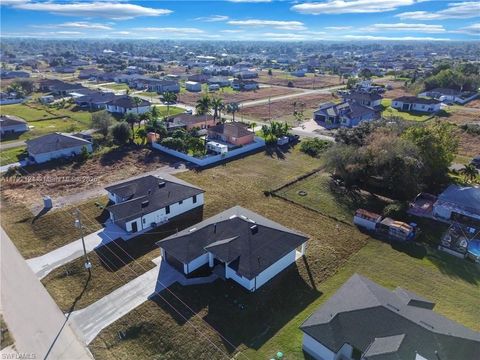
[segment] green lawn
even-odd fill
[[[151,97],[155,98],[159,98],[161,96],[158,93],[154,92],[139,92],[141,93],[136,93],[135,95],[147,97],[151,98]]]
[[[343,189],[339,189],[333,186],[329,173],[320,172],[283,189],[277,192],[278,195],[286,198],[297,203],[316,210],[328,216],[331,216],[343,221],[352,222],[354,211],[359,208],[364,208],[371,211],[381,213],[387,202],[373,195],[363,192],[359,194],[345,194]],[[303,196],[299,194],[300,190],[308,193]]]
[[[383,99],[382,104],[384,107],[382,114],[383,117],[388,118],[393,117],[397,117],[409,121],[414,121],[421,122],[425,121],[431,117],[431,115],[427,114],[411,112],[407,112],[399,111],[391,107],[391,99]]]
[[[159,113],[159,117],[161,117],[162,118],[167,116],[167,114],[170,116],[180,114],[185,112],[185,109],[179,107],[171,106],[167,110],[167,106],[161,105],[155,105]]]
[[[128,85],[127,84],[119,83],[120,84],[114,83],[116,84],[108,84],[100,85],[101,87],[110,89],[115,90],[126,90],[130,89]]]
[[[0,151],[0,166],[1,166],[17,162],[22,159],[28,156],[28,154],[26,151],[26,147],[24,146],[18,146],[20,147],[15,147],[3,150]]]

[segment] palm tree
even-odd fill
[[[167,118],[169,115],[169,108],[171,104],[176,102],[177,100],[177,96],[175,93],[171,92],[165,92],[163,95],[163,100],[164,102],[167,106]]]
[[[131,142],[133,143],[134,139],[134,126],[138,121],[138,116],[134,113],[130,112],[125,115],[125,121],[131,126],[132,134]]]
[[[254,130],[255,132],[255,126],[256,128],[257,124],[258,123],[252,122],[251,121],[250,126],[253,132]]]
[[[212,103],[211,99],[207,96],[209,95],[204,95],[203,97],[198,100],[197,101],[196,106],[196,110],[198,115],[205,115],[205,128],[207,128],[207,125],[208,113],[211,107]]]
[[[239,107],[238,103],[229,103],[226,108],[227,109],[227,113],[231,113],[233,118],[233,122],[235,122],[235,114],[238,110],[239,112]]]
[[[138,116],[139,112],[139,107],[143,102],[143,100],[138,97],[133,97],[132,100],[133,103],[136,107],[136,113]]]
[[[222,119],[221,118],[221,111],[223,110],[224,106],[222,99],[218,98],[215,98],[211,100],[211,107],[213,108],[214,112],[214,121],[218,118]]]
[[[472,164],[466,164],[463,169],[460,170],[460,171],[463,175],[467,181],[471,181],[473,182],[475,180],[479,173],[476,167]]]
[[[146,132],[145,128],[141,128],[137,130],[137,135],[142,141],[142,145],[145,145],[147,137],[147,130]]]
[[[159,114],[158,110],[156,106],[153,106],[151,111],[151,115],[153,119],[157,119],[159,115]]]

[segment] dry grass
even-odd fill
[[[478,99],[475,99],[467,103],[465,106],[469,108],[475,108],[480,109],[480,99],[476,98]]]
[[[298,92],[298,90],[288,88],[270,87],[266,87],[253,91],[238,91],[230,92],[232,91],[224,92],[220,91],[209,93],[207,94],[211,97],[221,98],[224,103],[238,102],[236,103],[254,100],[264,99],[272,97],[290,94]],[[178,95],[178,102],[183,103],[190,105],[195,105],[196,101],[206,94],[204,93],[196,93],[186,92]]]
[[[447,112],[448,116],[447,115],[446,120],[452,123],[459,125],[474,123],[480,124],[480,108],[471,108],[460,106],[455,105],[449,107]]]
[[[373,82],[380,85],[385,85],[385,86],[389,85],[393,88],[391,90],[387,90],[382,96],[385,98],[392,99],[403,96],[414,96],[414,94],[408,90],[405,86],[405,80],[395,80],[389,77],[374,79]]]
[[[285,122],[285,121],[292,125],[296,124],[296,120],[293,114],[294,108],[294,103],[300,104],[304,104],[304,120],[312,118],[314,110],[317,110],[320,104],[325,102],[337,100],[330,94],[311,94],[300,97],[297,98],[271,102],[270,107],[270,111],[272,120]],[[269,121],[269,104],[263,104],[254,106],[246,107],[241,110],[241,115],[253,120],[264,121]]]
[[[459,147],[457,153],[460,155],[471,157],[477,156],[480,152],[480,135],[470,134],[464,131],[458,130],[457,134],[459,141]]]
[[[259,76],[258,81],[261,83],[280,86],[288,86],[289,82],[293,83],[293,87],[299,88],[310,89],[318,89],[333,86],[341,85],[340,77],[336,75],[316,75],[309,73],[304,77],[297,77],[293,76],[286,72],[280,71],[273,71],[271,77],[268,73],[268,70],[264,70],[259,72]]]
[[[40,256],[79,238],[80,234],[74,225],[75,218],[73,214],[75,208],[78,207],[82,214],[92,220],[86,223],[86,233],[91,233],[101,228],[101,223],[106,220],[106,216],[105,211],[97,207],[94,203],[98,202],[104,204],[108,203],[106,197],[94,198],[75,207],[68,207],[61,210],[53,210],[37,218],[27,207],[6,196],[2,196],[1,207],[1,224],[20,252],[26,258]]]
[[[34,203],[40,201],[42,196],[48,194],[57,196],[64,196],[95,188],[102,187],[113,182],[146,172],[155,170],[162,166],[178,163],[178,159],[163,154],[157,151],[138,147],[126,147],[119,149],[114,149],[106,153],[97,155],[83,163],[62,163],[54,162],[27,168],[28,174],[18,179],[3,178],[2,194],[7,197],[17,202],[30,206]]]

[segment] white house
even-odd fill
[[[312,358],[318,360],[355,360],[394,359],[430,360],[447,359],[477,359],[480,352],[480,334],[434,312],[434,303],[414,293],[399,287],[391,291],[360,275],[355,274],[344,284],[300,326],[303,336],[303,350]]]
[[[61,133],[52,133],[32,139],[26,141],[29,158],[37,163],[44,163],[55,159],[72,157],[81,154],[84,148],[90,153],[93,151],[91,141],[86,140],[72,135]]]
[[[130,233],[134,233],[152,228],[167,222],[174,217],[203,206],[204,202],[203,190],[197,188],[150,175],[111,186],[106,188],[110,200],[114,204],[106,208],[110,213],[110,220],[121,228]]]
[[[199,82],[191,81],[187,81],[186,80],[185,85],[186,90],[193,92],[197,92],[201,91],[201,85]]]
[[[20,133],[30,130],[29,129],[27,122],[23,119],[19,117],[11,115],[0,115],[0,134],[2,135]]]
[[[450,185],[447,189],[440,194],[433,206],[433,215],[438,218],[445,220],[460,221],[464,219],[468,221],[470,219],[480,221],[480,187],[474,186],[463,187],[455,185]]]
[[[478,93],[473,91],[470,92],[457,90],[446,88],[434,88],[436,89],[429,90],[419,94],[419,96],[422,96],[431,98],[436,99],[442,102],[449,104],[457,103],[462,105],[478,97]]]
[[[441,102],[437,100],[433,99],[417,97],[413,96],[403,96],[392,100],[391,107],[396,109],[400,111],[412,111],[428,113],[433,113],[437,112],[441,110]]]
[[[231,279],[250,291],[255,291],[292,264],[305,253],[305,247],[308,237],[298,232],[292,230],[239,206],[235,206],[157,243],[161,249],[163,259],[178,270],[186,275],[195,276],[195,271],[201,268],[210,269],[224,279]]]
[[[151,102],[141,99],[141,102],[137,105],[134,101],[132,97],[128,96],[120,96],[111,101],[106,104],[106,108],[108,112],[113,113],[125,114],[129,113],[142,114],[146,112],[150,111]]]

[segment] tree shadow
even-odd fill
[[[476,285],[480,284],[480,267],[479,265],[465,259],[456,257],[447,253],[442,252],[439,250],[433,249],[428,252],[427,258],[433,264],[444,274],[448,276],[458,278],[471,284]]]

